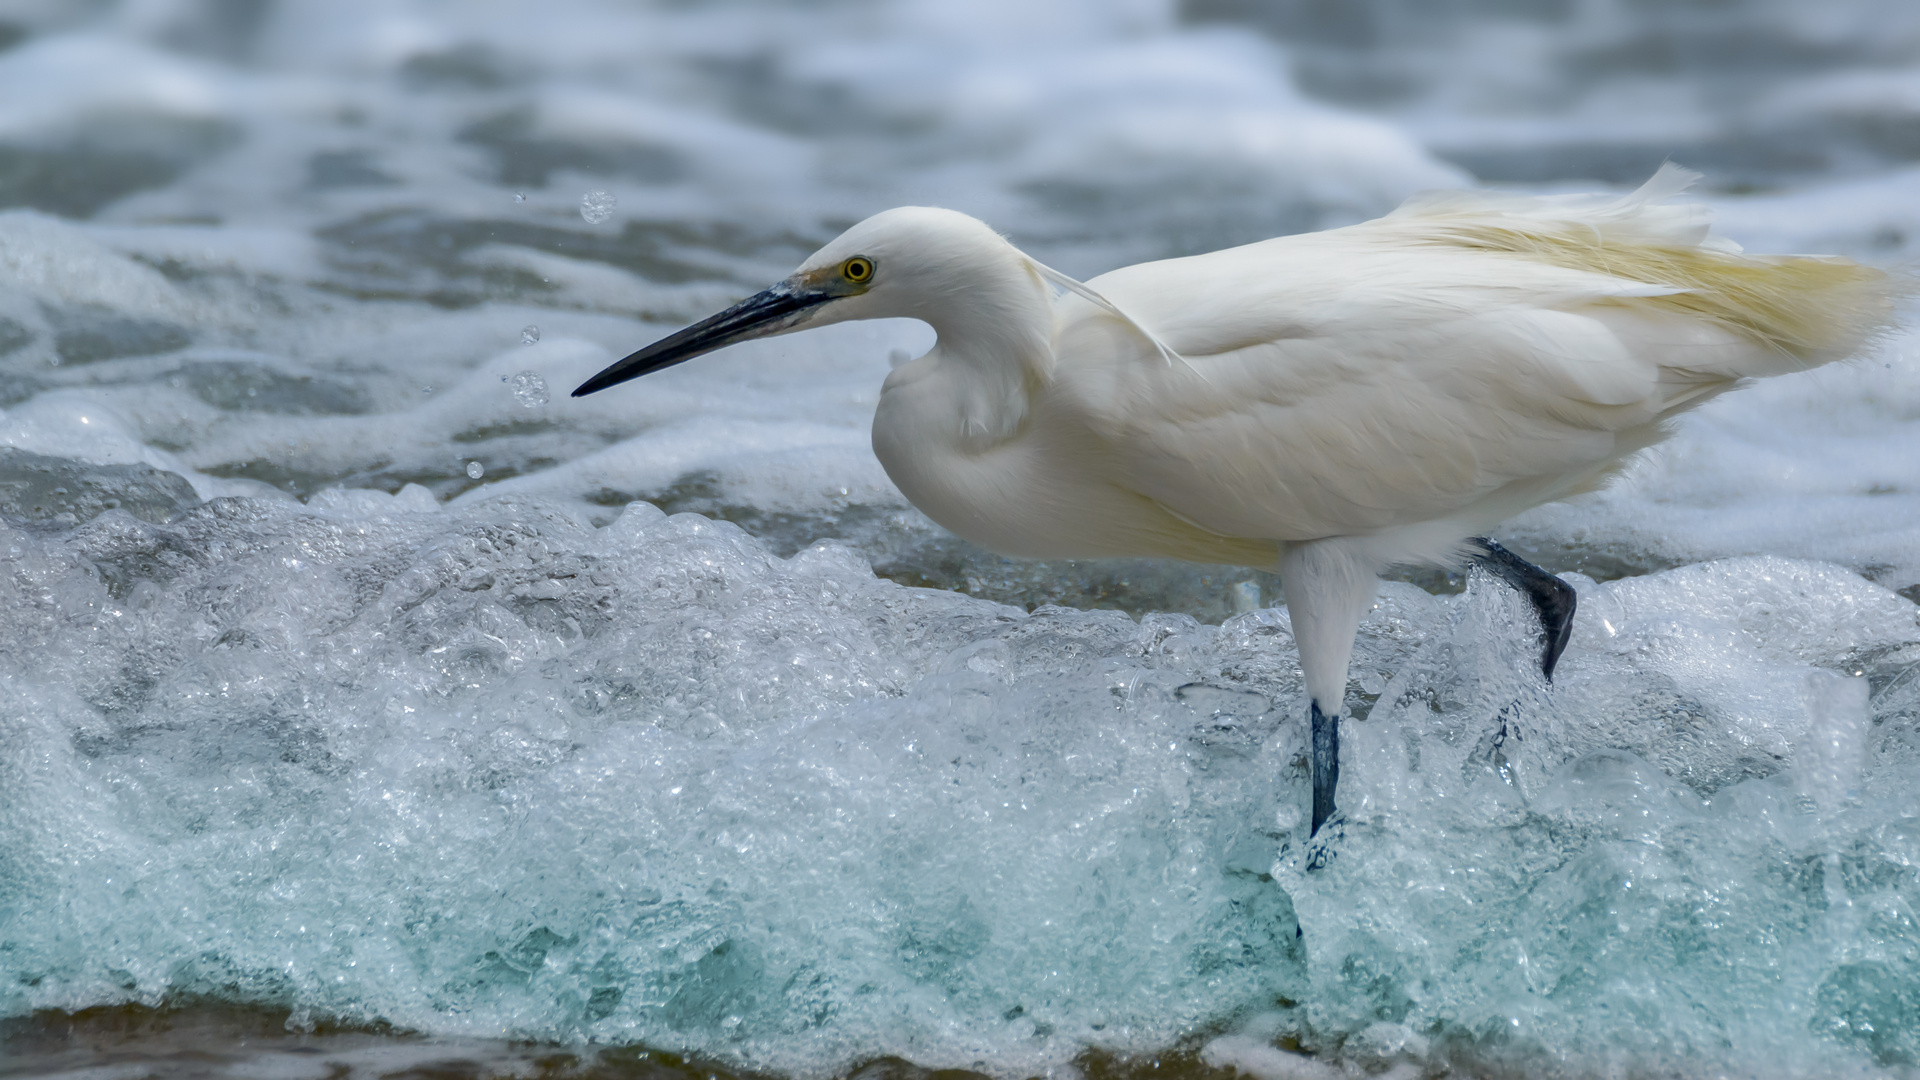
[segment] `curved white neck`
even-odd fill
[[[1016,433],[1026,418],[1031,391],[1053,379],[1053,293],[1022,255],[1008,246],[1008,259],[958,268],[936,294],[940,299],[914,315],[931,325],[937,333],[937,345],[919,362],[936,364],[950,400],[952,433],[968,445],[994,444]]]

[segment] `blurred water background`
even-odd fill
[[[1920,228],[1920,7],[1907,0],[811,0],[465,0],[3,0],[0,43],[0,1076],[602,1075],[917,1078],[927,1069],[1068,1080],[1155,1075],[1914,1076],[1920,1043],[1920,375],[1910,334],[1849,365],[1782,379],[1715,401],[1611,490],[1520,518],[1504,536],[1581,589],[1578,632],[1551,691],[1526,673],[1527,612],[1498,587],[1431,574],[1385,587],[1354,663],[1346,849],[1327,871],[1302,873],[1302,692],[1277,579],[1230,567],[1005,561],[950,537],[905,504],[869,454],[866,431],[887,365],[930,344],[918,324],[862,324],[747,345],[579,402],[566,392],[614,358],[774,280],[849,223],[898,203],[965,209],[1070,274],[1368,219],[1424,189],[1488,183],[1551,191],[1634,186],[1667,159],[1700,169],[1722,233],[1748,246],[1910,266]]]

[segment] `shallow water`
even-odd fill
[[[0,946],[0,1075],[740,1075],[921,1080],[924,1068],[1007,1077],[1555,1075],[1908,1076],[1920,1063],[1920,376],[1910,333],[1852,364],[1772,381],[1712,402],[1612,489],[1513,521],[1502,539],[1576,583],[1582,616],[1551,689],[1530,674],[1528,614],[1490,582],[1429,575],[1385,586],[1355,655],[1340,857],[1303,873],[1303,693],[1277,578],[1233,567],[1012,562],[953,539],[905,504],[871,457],[865,432],[887,365],[931,341],[918,324],[861,324],[739,347],[581,401],[566,392],[620,354],[771,281],[850,221],[899,202],[955,205],[1071,273],[1371,217],[1419,189],[1485,180],[1555,189],[1636,182],[1667,156],[1701,169],[1723,232],[1759,251],[1829,251],[1900,267],[1920,230],[1920,10],[1907,3],[1277,2],[672,4],[29,0],[0,7]]]

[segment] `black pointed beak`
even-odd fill
[[[797,289],[789,282],[781,282],[723,311],[648,346],[607,367],[573,391],[572,397],[579,397],[670,367],[724,346],[789,330],[811,309],[834,298],[832,293]]]

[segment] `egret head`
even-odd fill
[[[731,344],[849,320],[897,317],[938,318],[927,306],[932,299],[961,297],[991,269],[1025,257],[981,221],[956,211],[924,207],[903,207],[879,213],[853,226],[808,259],[789,277],[725,310],[623,358],[574,390],[575,398],[669,367]]]

